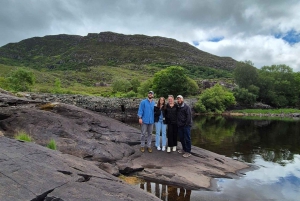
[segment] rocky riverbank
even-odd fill
[[[61,103],[51,103],[43,101],[17,97],[7,94],[0,93],[0,131],[3,135],[0,139],[0,175],[8,181],[0,183],[0,195],[2,200],[51,200],[46,197],[56,197],[62,200],[82,200],[80,196],[86,196],[90,200],[98,200],[99,196],[104,196],[104,200],[137,200],[141,197],[145,200],[157,200],[152,196],[141,190],[122,183],[116,176],[120,174],[135,174],[139,177],[152,181],[190,189],[212,189],[211,182],[212,178],[239,176],[238,171],[250,167],[246,164],[196,147],[192,147],[192,156],[186,159],[176,152],[168,153],[154,150],[153,153],[139,153],[139,146],[140,130],[98,113],[72,105]],[[31,135],[35,143],[22,143],[12,139],[16,132],[22,130]],[[48,143],[52,138],[57,142],[58,151],[49,150],[43,147]],[[26,199],[21,198],[26,195]],[[60,166],[55,163],[60,163]]]

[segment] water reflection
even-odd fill
[[[251,163],[253,163],[256,154],[261,155],[263,159],[283,165],[285,165],[287,161],[292,162],[294,154],[299,154],[300,152],[300,126],[300,121],[288,121],[251,119],[229,118],[225,118],[221,116],[212,116],[198,117],[194,119],[194,126],[192,132],[193,145],[224,155]]]
[[[160,184],[150,183],[141,184],[141,188],[152,193],[163,200],[189,200],[193,201],[204,200],[212,200],[216,201],[220,200],[289,200],[293,201],[300,200],[300,120],[263,119],[255,118],[233,118],[218,116],[195,117],[192,132],[192,144],[210,151],[236,159],[247,162],[259,167],[257,170],[248,172],[244,176],[239,179],[217,179],[219,192],[193,191],[189,191]]]
[[[148,192],[153,194],[157,197],[164,201],[190,201],[191,191],[192,190],[188,190],[181,188],[179,188],[167,185],[149,182],[145,182],[140,184],[140,188],[147,191]]]

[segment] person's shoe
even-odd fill
[[[167,147],[167,152],[170,153],[171,152],[171,148],[169,147]]]
[[[183,154],[183,157],[186,158],[190,157],[191,155],[192,154],[187,152]]]
[[[145,148],[144,147],[140,147],[140,150],[143,154],[145,150]]]
[[[175,152],[176,150],[176,146],[173,146],[172,151]]]
[[[177,151],[178,153],[183,154],[185,153],[185,151],[180,149],[180,150]]]
[[[163,146],[162,149],[162,151],[165,151],[165,146]]]
[[[158,146],[157,149],[159,151],[162,149]]]
[[[148,147],[148,152],[151,153],[152,153],[152,148]]]

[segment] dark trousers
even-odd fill
[[[191,127],[189,126],[185,126],[183,127],[178,127],[178,133],[182,147],[184,151],[190,153],[191,151]]]
[[[168,129],[167,130],[168,146],[169,147],[177,146],[177,140],[178,128],[177,124],[168,124],[167,127]]]

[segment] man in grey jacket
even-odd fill
[[[178,108],[177,113],[177,117],[178,133],[183,150],[178,150],[178,153],[182,153],[184,158],[190,157],[191,155],[191,133],[192,119],[191,110],[189,106],[185,103],[184,102],[183,97],[180,95],[178,95],[177,98]]]

